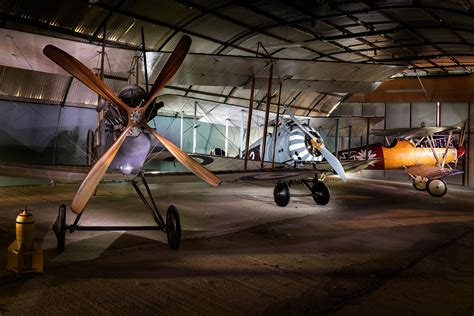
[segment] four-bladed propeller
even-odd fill
[[[283,105],[286,112],[290,117],[295,124],[310,138],[311,145],[319,151],[327,161],[329,164],[345,183],[348,180],[343,167],[339,160],[327,149],[321,139],[314,135],[297,120],[294,116],[288,109],[286,105]]]
[[[124,142],[130,131],[134,128],[146,129],[181,163],[191,171],[205,181],[214,186],[218,186],[221,182],[219,178],[196,161],[163,136],[147,125],[145,114],[147,109],[157,96],[159,92],[175,74],[184,60],[187,54],[191,44],[191,39],[187,36],[183,36],[157,78],[147,98],[142,106],[138,108],[133,108],[126,104],[101,80],[79,61],[67,53],[56,47],[48,44],[43,51],[45,55],[95,92],[103,98],[126,110],[128,115],[128,124],[112,145],[101,157],[89,172],[83,181],[72,202],[71,207],[72,211],[77,214],[81,213]]]

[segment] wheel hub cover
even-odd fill
[[[444,191],[445,190],[445,186],[443,182],[439,180],[435,179],[437,180],[433,180],[430,184],[430,188],[433,193],[437,195],[441,195]]]
[[[141,122],[142,120],[142,113],[136,110],[130,113],[130,118],[133,123],[137,124]]]

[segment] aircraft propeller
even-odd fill
[[[148,130],[177,160],[195,174],[208,183],[214,186],[218,186],[221,182],[219,178],[188,155],[154,129],[148,126],[146,118],[146,110],[157,96],[159,92],[176,73],[184,60],[189,50],[191,43],[191,38],[187,36],[183,36],[161,71],[152,87],[148,96],[144,103],[139,108],[132,108],[121,100],[110,88],[82,63],[67,53],[52,45],[47,45],[43,51],[45,55],[95,92],[103,98],[111,102],[120,107],[128,113],[128,124],[108,150],[99,159],[86,176],[76,194],[71,204],[71,208],[74,213],[79,214],[83,211],[87,203],[121,147],[129,133],[133,129],[139,128]]]
[[[325,147],[324,143],[321,138],[319,138],[314,135],[299,122],[296,118],[289,110],[286,105],[283,104],[285,110],[288,114],[292,120],[306,135],[310,137],[311,145],[319,151],[320,151],[323,156],[343,181],[345,182],[347,181],[347,177],[340,161]]]
[[[465,153],[464,143],[465,141],[465,137],[467,130],[467,121],[465,121],[460,131],[457,149],[457,153],[455,162],[454,165],[456,169],[457,167],[457,165],[459,160]]]

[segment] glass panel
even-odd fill
[[[337,115],[344,116],[358,116],[362,115],[362,107],[360,103],[343,103],[338,107],[336,116]]]
[[[462,126],[463,122],[467,119],[468,107],[468,103],[442,103],[440,111],[441,113],[441,126]]]
[[[387,103],[386,124],[387,129],[395,128],[410,127],[410,103]]]
[[[427,126],[436,126],[436,111],[437,103],[414,103],[412,104],[411,127],[420,127],[423,122]]]
[[[362,115],[367,116],[385,116],[385,104],[383,103],[363,103],[362,106],[363,106],[362,111]]]

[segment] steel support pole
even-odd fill
[[[439,127],[440,125],[440,102],[437,102],[436,105],[436,127]]]
[[[279,93],[278,98],[277,109],[275,125],[273,131],[273,143],[272,162],[272,168],[274,168],[275,158],[276,151],[276,147],[278,135],[278,128],[279,122],[280,108],[281,98],[282,84],[280,81],[279,88]]]
[[[97,151],[98,157],[102,156],[103,152],[106,149],[101,145],[105,144],[105,127],[103,117],[104,119],[104,111],[102,108],[102,110],[98,112],[98,125],[99,137],[96,138],[100,141],[99,146]],[[103,30],[103,38],[101,52],[101,68],[99,74],[99,76],[102,81],[104,80],[105,58],[106,38],[107,38],[106,27],[106,23],[104,23]],[[98,96],[98,105],[99,103],[101,98],[102,97]]]
[[[269,113],[271,97],[272,84],[273,68],[273,64],[271,64],[268,82],[267,96],[267,100],[265,112],[264,127],[262,144],[261,163],[261,168],[263,168],[265,159],[266,151],[267,136],[268,128]]]
[[[350,150],[351,146],[352,130],[352,126],[349,126],[349,130],[348,135],[349,133],[348,137],[349,135],[348,143],[348,147]]]
[[[184,111],[181,111],[180,120],[180,149],[183,149],[183,140],[184,124]]]
[[[245,153],[244,168],[246,171],[247,167],[249,149],[249,145],[251,129],[251,125],[253,109],[254,95],[255,81],[255,77],[252,78],[251,92],[250,97],[248,114],[247,123],[246,139],[245,148]]]
[[[239,158],[242,158],[243,154],[244,134],[244,118],[245,112],[246,111],[242,110],[240,112],[240,137],[239,142],[240,140],[239,149]]]
[[[144,65],[145,88],[148,96],[149,91],[148,82],[148,73],[147,68],[146,51],[145,42],[144,29],[145,28],[141,27],[141,33],[142,45],[142,49]]]
[[[339,119],[336,119],[336,123],[335,140],[335,150],[334,154],[337,158],[338,154],[339,140]]]
[[[365,151],[366,149],[365,156],[366,161],[368,158],[368,150],[369,144],[370,128],[370,118],[367,118],[367,127],[366,132],[367,130],[366,141],[366,146]]]
[[[465,155],[463,161],[463,168],[465,176],[464,186],[469,187],[471,184],[470,178],[472,170],[471,171],[469,162],[471,157],[470,156],[471,148],[470,144],[471,144],[470,140],[471,136],[470,127],[471,129],[471,119],[472,103],[468,103],[467,124],[466,129],[467,141],[465,138],[464,143],[468,145],[465,148]]]
[[[228,135],[229,131],[229,120],[227,117],[225,127],[225,147],[224,152],[225,150],[225,155],[227,158],[228,154],[228,139],[229,133]]]
[[[194,110],[193,133],[193,140],[192,153],[195,153],[196,151],[196,147],[197,125],[197,101],[196,101],[194,106]]]

